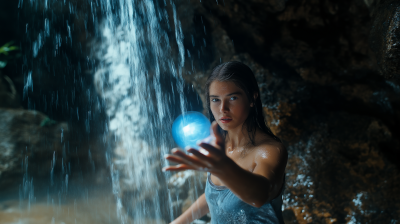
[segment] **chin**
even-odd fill
[[[220,125],[221,129],[225,131],[227,131],[230,130],[225,127]]]
[[[227,131],[233,128],[231,126],[233,125],[229,124],[225,124],[218,122],[218,124],[222,130],[223,129],[225,131]]]

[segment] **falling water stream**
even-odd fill
[[[79,175],[82,180],[82,171],[75,173],[70,169],[75,165],[66,160],[67,156],[79,151],[78,147],[70,150],[70,143],[64,139],[64,129],[60,130],[62,154],[55,150],[48,153],[51,158],[47,184],[36,187],[36,179],[31,176],[32,172],[28,167],[29,156],[27,152],[21,164],[25,173],[19,191],[19,216],[18,223],[30,223],[33,219],[24,219],[23,213],[40,221],[40,207],[52,216],[51,223],[68,223],[72,220],[76,223],[97,223],[100,219],[105,223],[115,223],[115,218],[121,223],[161,223],[175,219],[180,212],[173,205],[178,198],[171,193],[167,186],[171,174],[161,172],[161,168],[167,164],[163,156],[176,144],[172,141],[171,127],[175,118],[189,110],[187,95],[190,92],[182,77],[185,60],[185,50],[183,44],[183,34],[174,0],[88,0],[84,3],[71,0],[20,0],[18,7],[32,10],[43,19],[43,23],[32,22],[25,24],[27,53],[23,56],[24,90],[23,97],[29,108],[35,110],[38,105],[32,99],[32,95],[39,91],[37,82],[47,78],[43,74],[39,81],[32,77],[35,72],[41,72],[40,65],[46,73],[71,86],[67,88],[54,90],[51,94],[42,93],[44,111],[56,108],[66,114],[74,121],[84,123],[85,133],[93,133],[95,124],[102,126],[96,140],[100,142],[106,150],[99,156],[104,156],[111,177],[101,175],[111,186],[105,199],[98,199],[88,196],[105,194],[97,191],[94,183],[88,187],[82,187],[74,183],[73,178]],[[78,29],[78,20],[83,22],[80,38],[84,39],[89,47],[89,51],[82,50],[81,40],[72,34]],[[79,88],[88,105],[84,107],[77,106],[76,95]],[[89,145],[88,157],[94,174],[99,164],[93,163],[93,151]],[[61,73],[51,61],[57,57],[63,60]],[[90,221],[88,209],[98,210],[94,219]],[[93,108],[105,111],[105,117],[98,116]],[[67,51],[72,52],[84,61],[69,57]],[[41,193],[47,196],[47,201],[35,197]],[[63,221],[57,218],[61,214],[68,216]],[[83,78],[85,72],[92,77],[87,79]],[[13,205],[8,205],[13,213]]]
[[[170,125],[175,116],[171,109],[174,104],[180,104],[180,113],[185,113],[186,109],[182,73],[185,57],[185,52],[182,41],[183,36],[174,1],[130,0],[122,0],[120,1],[102,1],[102,9],[106,15],[103,28],[103,50],[98,56],[102,61],[96,74],[96,80],[99,84],[99,91],[107,103],[107,113],[110,117],[109,129],[115,136],[117,143],[119,158],[111,161],[111,168],[113,187],[113,191],[117,200],[117,206],[122,222],[125,222],[122,211],[121,184],[128,185],[132,192],[130,196],[132,200],[130,213],[135,219],[140,220],[150,217],[161,219],[163,215],[170,213],[170,217],[174,218],[172,208],[168,208],[166,201],[172,200],[166,193],[165,189],[158,189],[158,185],[162,185],[163,177],[160,173],[164,154],[168,152],[171,145]],[[175,53],[170,45],[168,30],[174,30],[176,45],[179,52]],[[167,7],[172,7],[173,18],[169,18]],[[179,96],[179,101],[175,103],[175,94]],[[151,200],[145,200],[152,194]]]

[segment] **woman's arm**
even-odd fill
[[[273,145],[265,145],[259,149],[255,160],[256,166],[252,172],[243,169],[225,154],[224,139],[217,131],[217,123],[213,122],[212,127],[215,138],[215,144],[210,144],[202,142],[198,145],[206,150],[209,154],[204,154],[195,149],[191,148],[187,150],[190,154],[188,155],[181,151],[176,149],[173,150],[173,155],[167,155],[165,158],[180,165],[166,167],[163,171],[181,171],[190,169],[209,172],[221,180],[221,182],[243,201],[255,207],[260,207],[267,202],[275,198],[279,193],[282,186],[284,173],[287,161],[287,150],[281,145],[271,146]]]
[[[170,224],[188,224],[195,220],[200,218],[202,217],[209,212],[209,208],[206,202],[205,195],[206,194],[202,194],[186,211]]]
[[[232,161],[225,162],[225,166],[218,170],[211,172],[217,178],[236,195],[243,201],[255,207],[260,207],[267,202],[275,198],[280,192],[282,187],[287,159],[287,153],[285,149],[272,146],[265,146],[259,153],[255,160],[256,166],[252,172],[245,170]]]

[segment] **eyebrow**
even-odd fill
[[[234,93],[227,94],[227,96],[236,95],[242,95],[242,93],[238,91],[236,92],[232,92]],[[219,97],[216,95],[211,95],[208,97]]]

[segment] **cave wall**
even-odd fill
[[[393,0],[380,0],[374,2],[371,6],[371,13],[372,21],[370,35],[370,45],[376,56],[380,72],[386,79],[390,79],[398,84],[400,83],[400,67],[399,63],[400,58],[398,45],[400,36],[400,2]]]
[[[313,0],[309,1],[287,1],[285,7],[272,7],[274,1],[191,1],[192,17],[182,19],[186,37],[197,36],[200,47],[193,46],[187,37],[185,47],[193,51],[208,52],[199,60],[193,59],[200,71],[186,72],[185,79],[194,84],[205,102],[203,88],[206,79],[212,68],[222,62],[237,60],[249,65],[255,73],[262,92],[262,100],[268,124],[276,135],[283,139],[289,150],[286,188],[284,198],[284,215],[287,223],[345,223],[350,221],[364,223],[388,223],[399,219],[399,204],[395,195],[399,195],[400,117],[400,89],[396,71],[399,62],[395,57],[398,53],[397,28],[393,25],[380,26],[380,22],[385,19],[387,24],[396,24],[399,18],[397,14],[398,4],[394,2]],[[391,35],[392,40],[377,47],[371,45],[375,35],[382,37]],[[383,57],[379,47],[385,51]],[[201,38],[207,41],[202,45]],[[188,66],[187,71],[194,71]]]

